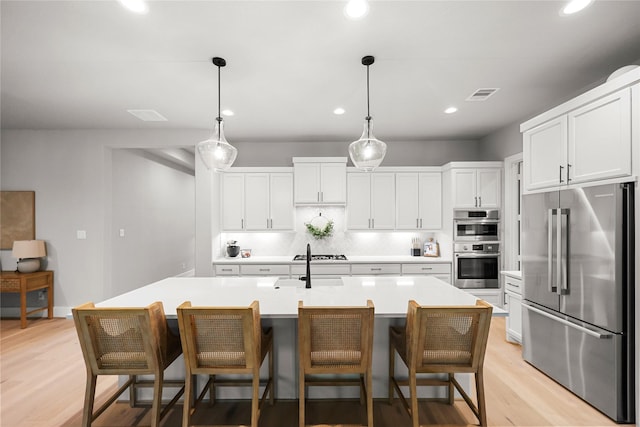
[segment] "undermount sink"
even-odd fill
[[[312,288],[316,287],[337,286],[343,286],[342,279],[338,278],[328,279],[314,279],[312,276],[311,283]],[[305,288],[305,281],[297,279],[278,279],[275,283],[273,287],[277,289],[281,287],[292,287]]]

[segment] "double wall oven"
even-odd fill
[[[499,281],[500,259],[500,219],[498,210],[454,210],[454,285],[459,288],[474,288],[495,289],[500,287]]]

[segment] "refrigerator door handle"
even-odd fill
[[[581,326],[561,318],[548,313],[544,311],[527,304],[523,300],[522,307],[545,317],[549,318],[562,324],[571,327],[580,331],[586,334],[599,339],[605,339],[609,338],[614,334],[603,334]]]
[[[554,217],[556,214],[556,209],[548,209],[548,249],[547,266],[547,270],[548,288],[549,292],[555,293],[557,290],[556,284],[554,280],[553,269],[553,253],[554,231]]]
[[[558,220],[557,253],[557,258],[558,262],[557,266],[558,282],[558,295],[565,295],[569,294],[568,274],[569,262],[568,264],[569,254],[569,209],[558,209],[557,222]]]

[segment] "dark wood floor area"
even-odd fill
[[[85,369],[73,322],[67,319],[30,321],[28,328],[20,329],[19,320],[0,320],[0,427],[80,427],[85,381]],[[504,339],[504,319],[493,318],[485,363],[485,374],[488,420],[490,426],[612,426],[616,424],[523,361],[520,346],[508,343]],[[307,423],[321,425],[365,424],[365,409],[356,401],[315,401],[307,403]],[[420,425],[441,426],[458,426],[477,425],[477,421],[463,401],[457,401],[453,406],[432,402],[421,403]],[[194,421],[210,425],[249,424],[249,402],[237,402],[221,402],[212,407],[203,406]],[[125,403],[117,403],[95,421],[95,427],[138,425],[149,425],[149,412],[143,408],[131,408]],[[260,422],[261,427],[294,427],[298,425],[298,401],[277,401],[274,406],[265,406]],[[389,405],[386,400],[374,401],[374,422],[376,426],[402,427],[411,425],[409,418],[397,399],[394,405]],[[163,422],[162,427],[177,427],[181,425],[182,406],[177,405]],[[98,386],[98,395],[103,396],[107,391],[115,389],[115,378],[100,378]]]

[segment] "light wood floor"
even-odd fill
[[[0,320],[0,427],[71,427],[80,425],[85,383],[85,368],[72,320],[64,319],[30,321],[28,328],[21,331],[18,320]],[[505,320],[494,317],[485,362],[485,383],[489,426],[611,426],[616,424],[523,361],[520,346],[507,343],[504,339]],[[357,402],[324,401],[307,403],[307,423],[361,423],[366,420],[364,410]],[[459,426],[473,425],[478,423],[461,400],[453,406],[429,402],[421,403],[421,424]],[[209,424],[249,423],[249,406],[248,402],[224,402],[211,408],[205,407],[194,421]],[[149,424],[148,410],[117,403],[95,421],[94,426]],[[260,427],[276,427],[297,426],[297,401],[277,401],[273,407],[265,406],[260,422]],[[410,427],[410,421],[397,399],[395,405],[388,405],[385,399],[374,402],[375,426]],[[162,423],[163,427],[180,426],[181,406],[177,405]],[[102,378],[98,380],[98,396],[115,388],[116,379]]]

